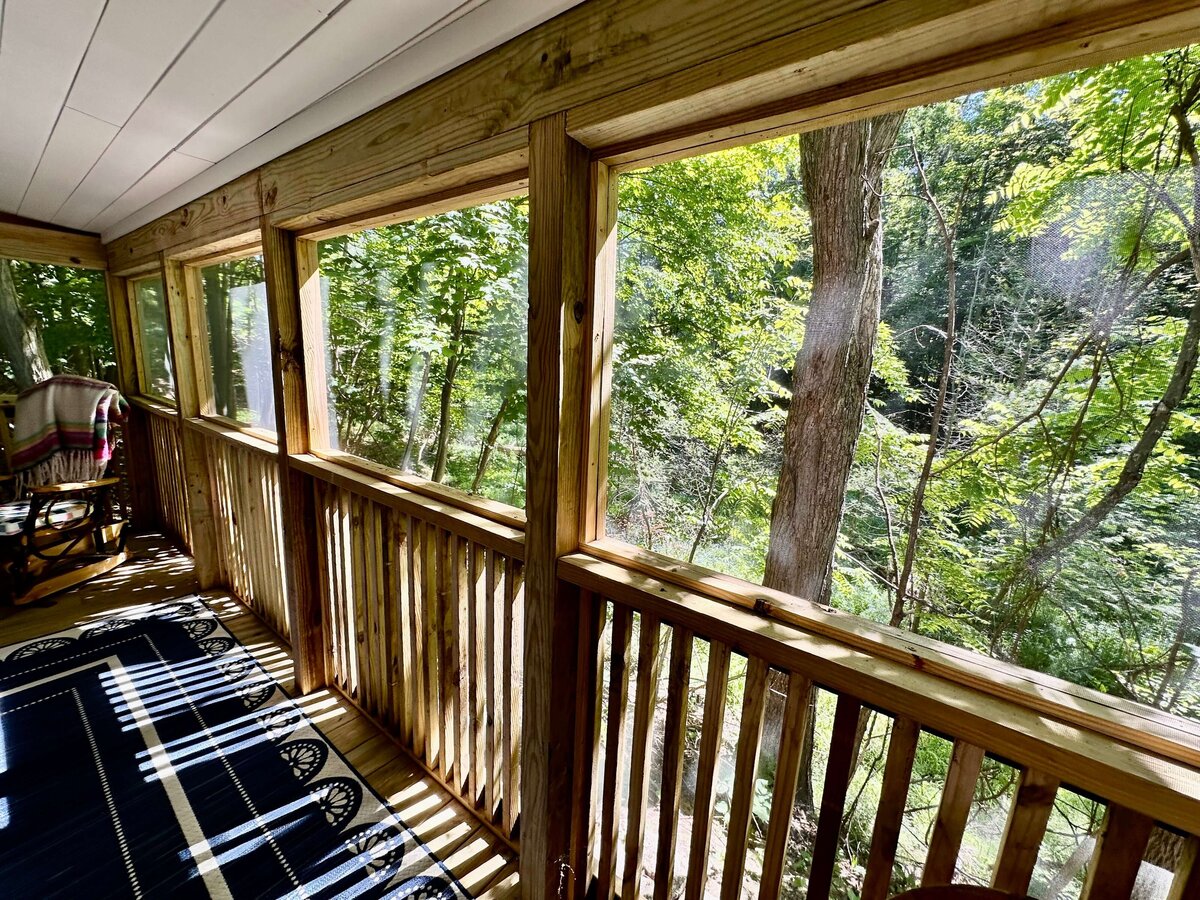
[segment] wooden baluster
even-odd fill
[[[519,567],[513,559],[505,558],[503,617],[503,699],[502,708],[503,720],[504,808],[504,829],[509,836],[513,836],[516,828],[519,806],[519,765],[518,742],[520,731],[519,694],[514,685],[514,659],[519,657],[519,652],[514,653],[514,607],[518,598],[520,576]]]
[[[412,675],[412,668],[407,639],[411,627],[409,608],[407,604],[408,564],[408,536],[401,513],[393,509],[387,513],[390,569],[390,593],[394,629],[391,637],[394,647],[395,660],[394,679],[394,718],[398,726],[398,737],[407,748],[413,748],[411,696],[409,692]]]
[[[922,878],[922,886],[949,885],[953,880],[958,855],[984,756],[984,749],[957,739],[954,746]]]
[[[438,558],[439,529],[431,523],[424,523],[422,549],[423,554],[422,571],[425,580],[422,589],[422,601],[425,605],[425,616],[427,711],[427,749],[426,764],[432,769],[442,769],[445,737],[442,720],[444,704],[442,695],[440,674],[442,621],[438,596]]]
[[[726,851],[721,887],[721,900],[739,900],[745,868],[746,847],[749,831],[766,701],[768,668],[767,663],[760,658],[750,657],[744,688],[742,710],[735,763],[734,788],[730,811]]]
[[[860,900],[883,900],[889,892],[902,820],[910,785],[911,775],[920,729],[917,721],[904,717],[897,717],[893,725],[877,813],[862,891]]]
[[[576,859],[577,864],[582,863],[582,868],[577,872],[576,887],[584,891],[576,896],[586,897],[593,877],[597,871],[597,863],[600,849],[597,833],[600,823],[603,776],[601,769],[601,750],[600,731],[603,720],[603,683],[608,661],[603,635],[609,613],[609,602],[601,597],[595,597],[594,641],[595,651],[590,661],[593,671],[593,692],[590,714],[592,720],[590,762],[592,772],[590,788],[587,845],[587,856],[585,860]]]
[[[369,655],[366,639],[368,624],[365,608],[365,537],[363,531],[363,500],[355,494],[347,494],[347,500],[350,512],[350,525],[348,536],[350,544],[352,581],[351,585],[350,612],[352,619],[352,643],[354,659],[352,695],[360,704],[367,705],[364,697],[366,680],[369,676]]]
[[[1059,785],[1059,780],[1035,769],[1025,768],[1021,773],[1013,798],[992,879],[992,888],[1020,895],[1027,893]]]
[[[598,869],[597,897],[604,900],[613,896],[616,876],[616,847],[620,822],[620,793],[625,750],[624,739],[628,694],[628,663],[632,614],[628,607],[614,604],[611,646],[610,677],[604,778],[601,802],[601,845]]]
[[[489,548],[485,552],[484,579],[484,626],[485,685],[486,759],[485,809],[490,822],[499,823],[501,794],[500,785],[503,758],[498,737],[500,730],[497,669],[502,654],[497,637],[496,620],[497,605],[503,601],[498,592],[497,553]],[[508,677],[504,673],[500,673],[500,678]]]
[[[645,832],[645,817],[648,797],[653,730],[652,725],[659,684],[660,662],[659,642],[660,620],[654,616],[643,613],[640,624],[637,679],[631,757],[631,769],[629,795],[627,803],[628,819],[625,846],[625,856],[621,892],[622,900],[639,900],[641,886],[640,874]]]
[[[679,811],[682,792],[682,774],[687,711],[690,692],[690,669],[694,634],[688,629],[677,627],[673,631],[672,649],[668,678],[667,702],[664,735],[664,755],[662,767],[662,786],[660,794],[659,825],[653,897],[657,900],[670,900],[673,886]]]
[[[1144,856],[1150,833],[1154,826],[1153,820],[1146,815],[1109,803],[1088,870],[1080,900],[1127,900],[1130,896]]]
[[[575,694],[576,710],[574,714],[576,724],[572,804],[573,815],[570,854],[570,865],[577,897],[586,897],[591,880],[597,809],[595,787],[600,779],[600,733],[604,655],[601,648],[607,601],[591,592],[583,591],[581,595],[577,654],[579,662]]]
[[[468,576],[466,565],[466,540],[454,534],[449,534],[449,558],[452,566],[450,602],[452,614],[451,675],[454,710],[456,761],[454,785],[460,796],[470,797],[469,777],[472,767],[470,730],[469,726],[470,702],[468,668],[468,657],[470,652],[467,602]]]
[[[407,517],[407,550],[408,564],[407,599],[408,625],[406,637],[411,674],[410,701],[410,714],[412,721],[412,749],[428,761],[427,726],[426,656],[428,645],[425,640],[426,628],[425,606],[422,600],[423,566],[423,533],[421,521],[411,516]]]
[[[1200,895],[1200,837],[1192,835],[1186,838],[1179,858],[1176,865],[1175,872],[1167,900],[1192,900]]]
[[[714,783],[723,732],[726,692],[730,662],[730,648],[722,643],[713,640],[710,644],[709,663],[705,691],[705,702],[698,765],[685,900],[700,900],[705,894],[707,881],[713,807],[715,798]]]
[[[481,606],[484,596],[482,547],[470,541],[467,546],[468,577],[469,643],[468,674],[470,707],[469,722],[471,737],[471,800],[474,807],[483,809],[485,802],[485,785],[489,782],[485,746],[486,706],[487,683],[485,674],[489,652],[485,658],[486,637],[482,628],[483,619]]]
[[[766,841],[759,896],[760,900],[776,900],[781,890],[787,845],[803,747],[806,734],[812,685],[809,679],[797,673],[789,673],[786,704]]]
[[[827,900],[831,887],[847,793],[851,775],[851,766],[855,758],[861,705],[857,699],[848,695],[840,695],[837,702],[816,835],[814,840],[806,900]]]
[[[453,536],[441,527],[437,531],[437,556],[436,603],[438,611],[438,635],[441,708],[440,715],[442,754],[439,770],[443,780],[454,784],[458,759],[456,705],[457,655],[455,651],[455,641],[457,602],[452,593],[454,571]]]

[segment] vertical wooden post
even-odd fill
[[[179,434],[191,535],[191,547],[197,579],[201,588],[213,587],[223,581],[217,538],[216,492],[203,438],[185,425],[185,420],[199,416],[203,381],[209,373],[198,366],[197,360],[202,358],[197,345],[206,339],[204,333],[197,330],[198,311],[193,308],[199,298],[189,295],[186,285],[187,272],[181,262],[167,258],[164,253],[162,259],[163,285],[177,401]]]
[[[316,243],[297,240],[293,233],[275,227],[265,218],[260,222],[272,347],[272,368],[284,526],[286,582],[292,648],[297,689],[304,694],[326,685],[325,644],[319,575],[315,493],[310,478],[292,467],[291,455],[307,453],[311,446],[310,393],[324,389],[323,369],[305,338],[307,332],[321,333],[321,312]]]
[[[557,581],[556,560],[579,546],[584,481],[583,460],[587,428],[584,412],[587,386],[585,348],[589,270],[589,153],[566,134],[564,113],[533,122],[530,133],[530,291],[528,368],[526,588],[524,695],[521,801],[521,885],[527,898],[573,897],[584,872],[572,872],[571,828],[576,809],[589,802],[588,792],[578,781],[574,755],[579,704],[573,695],[579,678],[578,636],[581,623],[580,591]]]
[[[125,429],[125,441],[127,456],[127,474],[131,485],[133,506],[132,517],[137,528],[156,527],[158,505],[154,480],[151,476],[153,467],[143,411],[131,407]],[[133,331],[129,284],[126,279],[106,273],[106,281],[111,327],[117,363],[117,387],[128,398],[140,393],[136,346],[138,335]]]

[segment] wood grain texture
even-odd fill
[[[565,116],[559,115],[535,122],[530,133],[530,223],[528,372],[539,373],[538,390],[530,391],[527,408],[527,524],[525,546],[525,694],[522,754],[521,807],[523,811],[521,882],[530,900],[556,895],[563,880],[561,868],[570,855],[572,810],[551,798],[573,796],[574,703],[552,705],[556,690],[570,689],[577,681],[578,591],[560,591],[556,560],[579,546],[579,509],[583,490],[581,428],[585,382],[582,323],[586,312],[588,171],[587,152],[565,134]]]
[[[682,786],[686,722],[690,697],[690,674],[694,637],[691,631],[685,628],[674,628],[672,636],[671,656],[667,682],[667,700],[664,725],[659,820],[653,895],[656,900],[672,900],[675,876],[676,853]]]
[[[710,647],[696,785],[694,795],[691,844],[689,850],[685,900],[698,900],[705,896],[715,794],[714,785],[722,739],[730,658],[729,648],[718,642],[712,642]]]
[[[32,225],[9,222],[0,219],[0,258],[22,260],[30,262],[104,270],[108,267],[107,255],[98,235],[76,233],[51,227],[41,228]]]
[[[884,900],[889,894],[904,811],[910,786],[911,775],[921,727],[913,719],[900,717],[893,723],[878,806],[861,894],[862,900]]]
[[[1190,767],[1114,741],[1099,732],[1064,723],[1022,704],[994,697],[984,691],[918,670],[824,636],[778,623],[770,618],[579,553],[566,556],[559,563],[559,574],[582,587],[729,644],[735,651],[762,657],[774,666],[808,673],[829,690],[867,699],[877,708],[918,719],[937,732],[970,741],[1016,764],[1035,766],[1081,790],[1151,814],[1158,820],[1191,833],[1200,833],[1200,774]]]
[[[759,897],[765,900],[776,900],[780,895],[783,878],[787,845],[791,830],[791,821],[808,718],[810,711],[811,681],[802,674],[792,672],[788,674],[787,694],[767,834],[763,852],[763,861]]]
[[[955,741],[922,877],[922,886],[946,885],[952,882],[966,824],[985,752],[981,747],[960,740]]]
[[[625,765],[625,734],[629,679],[628,667],[632,627],[632,615],[628,609],[614,606],[610,657],[607,724],[603,782],[600,803],[600,839],[597,885],[597,896],[603,900],[616,896],[618,859],[617,850],[622,809],[622,784]]]
[[[1033,768],[1024,768],[1021,773],[1011,805],[992,879],[992,888],[1019,894],[1027,893],[1059,785],[1059,780]]]
[[[1081,900],[1122,900],[1131,896],[1136,878],[1140,868],[1154,822],[1152,818],[1117,805],[1109,804],[1101,827],[1081,895]]]
[[[657,702],[661,669],[660,636],[660,621],[656,616],[642,615],[640,621],[635,704],[631,750],[631,762],[628,797],[625,802],[627,821],[623,873],[618,887],[622,900],[638,900],[641,894],[643,857],[653,744],[653,717]]]
[[[272,376],[278,445],[278,465],[282,486],[282,522],[285,541],[285,577],[289,610],[290,639],[296,661],[297,688],[304,694],[325,685],[325,634],[322,606],[318,591],[317,549],[314,529],[304,525],[316,519],[312,479],[291,464],[291,455],[308,453],[310,444],[309,395],[318,391],[310,388],[306,332],[320,327],[320,296],[302,288],[300,253],[311,255],[311,246],[301,247],[291,233],[278,229],[263,221],[260,228],[265,269],[268,316],[273,359]],[[316,374],[323,377],[323,366]]]
[[[847,793],[852,772],[851,768],[856,758],[860,716],[862,712],[861,703],[855,698],[841,694],[837,702],[816,834],[814,839],[808,883],[807,900],[827,900],[831,887],[841,831]]]
[[[743,692],[743,700],[735,761],[734,787],[728,822],[728,832],[724,866],[721,884],[721,900],[738,900],[741,894],[743,878],[746,870],[746,854],[766,703],[768,667],[763,659],[752,656],[749,661]]]
[[[807,632],[822,635],[882,659],[943,677],[947,680],[1048,715],[1120,741],[1200,768],[1200,724],[1121,698],[897,628],[892,628],[693,564],[689,564],[615,540],[601,539],[588,545],[589,555],[619,564],[622,568],[754,611]]]

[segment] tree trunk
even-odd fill
[[[862,121],[801,134],[802,178],[812,224],[813,284],[804,337],[793,371],[793,393],[785,428],[782,467],[772,513],[764,585],[822,603],[829,599],[834,551],[855,444],[861,425],[880,311],[882,287],[882,233],[881,210],[882,174],[904,115],[893,113]]]
[[[9,260],[0,258],[0,350],[10,361],[18,389],[24,390],[50,377],[52,373],[44,348],[38,323],[20,304],[13,279]]]
[[[508,410],[516,390],[515,386],[510,385],[505,391],[499,408],[491,423],[489,430],[482,447],[475,475],[472,482],[471,493],[478,493],[487,470],[501,428],[507,415]]]
[[[955,354],[957,298],[956,240],[955,229],[947,221],[940,206],[931,189],[914,140],[912,150],[925,198],[937,220],[944,248],[947,284],[947,306],[942,367],[939,376],[937,393],[930,420],[930,432],[922,468],[917,480],[912,501],[902,568],[897,578],[895,597],[889,623],[892,627],[900,626],[904,618],[924,509],[924,500],[939,447],[939,435],[946,403]]]
[[[232,333],[232,313],[226,275],[219,271],[204,277],[203,282],[205,298],[205,310],[210,342],[210,359],[212,366],[213,401],[216,414],[231,418],[235,417],[233,356],[231,343]],[[164,295],[163,303],[165,311],[167,302]]]
[[[445,376],[440,395],[439,414],[435,459],[431,476],[433,481],[441,482],[444,478],[447,466],[450,424],[449,419],[455,377],[460,360],[458,354],[453,354],[447,362]]]
[[[413,471],[413,455],[416,447],[422,408],[430,380],[431,355],[428,351],[423,354],[422,372],[416,395],[410,407],[409,426],[405,449],[401,464],[402,471],[407,472]]]

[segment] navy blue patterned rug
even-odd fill
[[[444,867],[369,787],[200,599],[188,598],[126,616],[0,648],[0,894],[6,897],[215,897],[462,898],[467,895]]]

